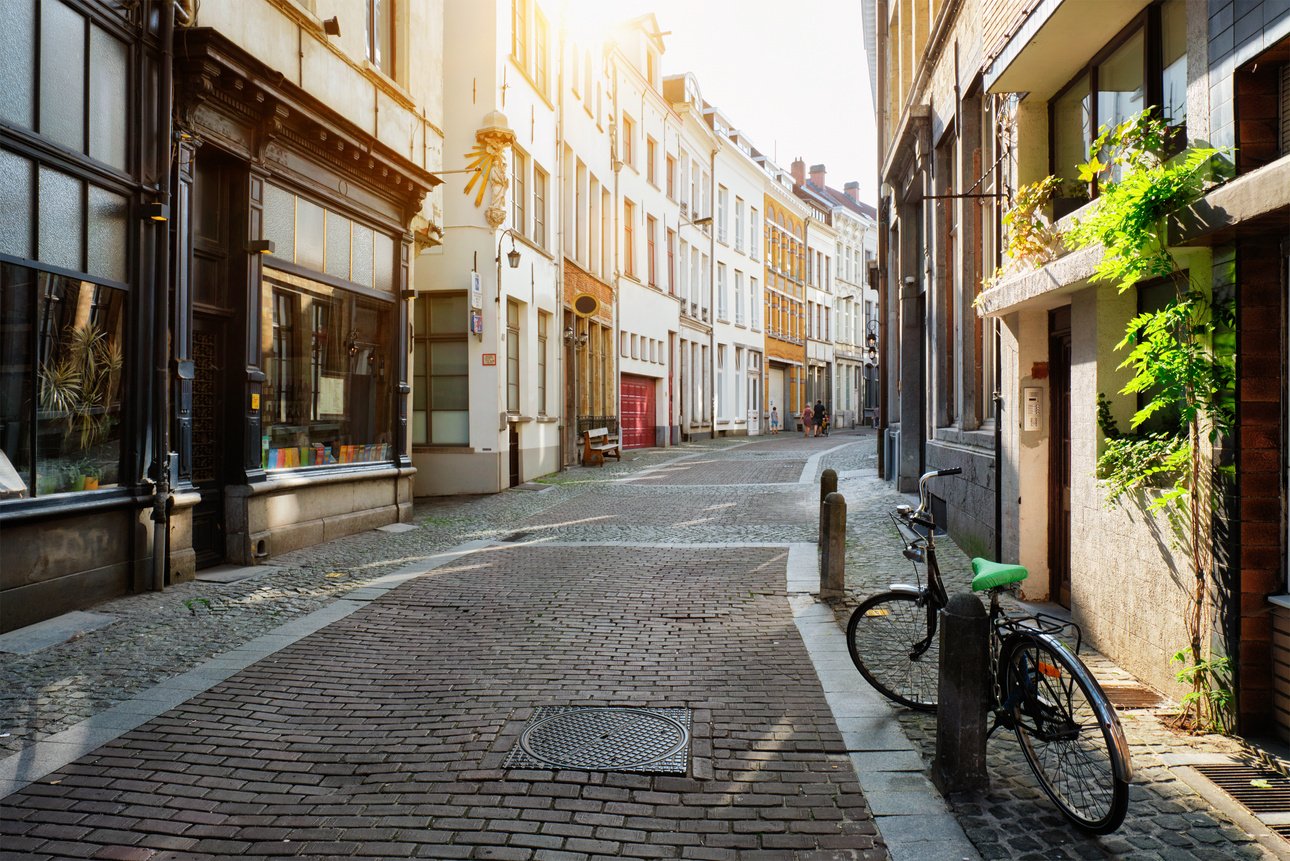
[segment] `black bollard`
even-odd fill
[[[823,531],[826,538],[822,546],[820,572],[820,586],[819,597],[824,598],[842,597],[845,589],[845,554],[847,505],[843,495],[832,491],[825,498],[822,508],[822,523],[825,527]]]
[[[820,508],[819,527],[817,544],[822,555],[827,541],[827,530],[825,500],[829,494],[837,492],[837,472],[830,468],[822,472],[820,482]]]
[[[985,607],[974,594],[960,593],[952,596],[940,615],[940,661],[939,668],[936,747],[932,768],[932,781],[944,795],[983,789],[988,786],[986,751],[989,671],[989,619]]]

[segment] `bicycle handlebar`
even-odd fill
[[[926,485],[929,480],[936,477],[960,475],[964,471],[959,467],[953,467],[944,469],[932,470],[924,473],[919,480],[919,506],[912,514],[915,518],[927,513],[929,505]]]

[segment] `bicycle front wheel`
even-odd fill
[[[1129,765],[1118,720],[1103,691],[1079,659],[1058,643],[1034,636],[1022,636],[1003,646],[999,667],[1004,681],[1003,696],[1025,756],[1045,792],[1067,818],[1085,830],[1101,835],[1113,831],[1122,823],[1127,810]]]
[[[902,592],[885,592],[870,597],[860,604],[853,613],[848,624],[847,637],[850,654],[858,670],[871,685],[889,699],[911,708],[934,712],[937,702],[939,653],[939,640],[935,612],[929,613],[925,597]]]

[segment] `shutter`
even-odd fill
[[[1282,155],[1290,154],[1290,62],[1281,66],[1279,113],[1280,150]]]

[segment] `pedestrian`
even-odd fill
[[[780,421],[779,420],[779,416],[777,411],[777,407],[773,406],[772,407],[770,418],[770,431],[772,435],[778,434]]]
[[[803,425],[804,437],[810,437],[812,433],[813,411],[808,403],[803,409],[800,417]]]
[[[827,412],[822,401],[817,399],[813,408],[812,421],[814,429],[814,436],[820,436],[825,417]]]

